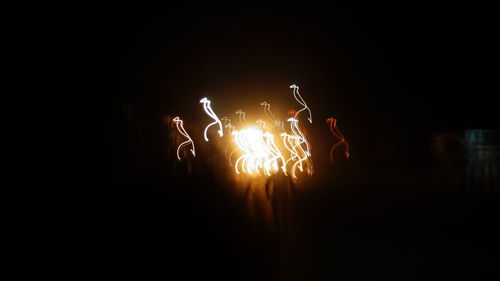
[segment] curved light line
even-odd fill
[[[306,147],[306,149],[305,151],[308,156],[311,156],[310,150],[310,146],[305,136],[300,129],[298,125],[299,120],[298,120],[294,118],[290,118],[286,121],[290,121],[291,129],[294,134],[300,136],[300,143],[305,143]]]
[[[266,130],[266,122],[261,119],[258,119],[256,122],[262,130]]]
[[[179,145],[177,149],[177,157],[180,161],[181,160],[180,155],[180,151],[181,147],[182,147],[190,143],[191,143],[192,147],[190,150],[194,157],[196,157],[195,150],[194,142],[186,131],[183,126],[183,122],[179,117],[175,117],[173,120],[173,121],[176,125],[177,128],[181,135],[182,135],[188,139]]]
[[[293,93],[294,97],[298,103],[305,107],[298,111],[297,111],[294,117],[297,119],[298,119],[297,117],[300,112],[304,110],[307,110],[309,114],[309,115],[308,119],[311,124],[312,122],[312,115],[311,111],[301,96],[299,92],[299,86],[293,84],[289,86],[293,89]]]
[[[327,119],[326,118],[326,122],[330,124],[329,127],[331,134],[335,137],[339,139],[339,141],[333,145],[331,149],[330,150],[330,159],[333,163],[334,160],[333,153],[336,147],[343,145],[345,146],[344,150],[344,154],[346,158],[350,158],[349,146],[348,142],[345,139],[345,138],[338,127],[337,126],[337,120],[331,117]]]
[[[237,174],[243,173],[252,174],[262,174],[269,177],[271,174],[282,170],[286,176],[287,173],[284,164],[286,162],[284,158],[274,142],[274,136],[269,132],[264,133],[259,128],[251,127],[242,130],[233,132],[234,140],[241,154],[235,162],[235,170]],[[277,162],[281,159],[281,164]]]
[[[273,122],[276,120],[276,119],[270,109],[270,104],[265,101],[262,101],[260,105],[264,106],[264,112],[267,118]]]
[[[209,141],[208,137],[207,136],[207,132],[208,128],[215,124],[219,124],[219,128],[218,133],[221,138],[223,135],[223,127],[221,122],[217,116],[214,112],[211,107],[211,101],[209,100],[205,97],[200,100],[200,104],[201,102],[205,111],[211,118],[215,120],[215,121],[206,126],[205,130],[204,131],[204,137],[205,141]]]
[[[246,122],[245,113],[244,111],[240,109],[241,110],[238,110],[234,113],[238,114],[239,118],[240,125],[241,124],[247,123]]]

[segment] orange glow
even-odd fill
[[[333,153],[336,147],[341,146],[339,145],[344,145],[344,154],[347,159],[350,155],[349,150],[349,146],[343,135],[339,129],[336,124],[337,120],[331,117],[327,119],[326,118],[326,122],[330,124],[329,128],[332,135],[338,139],[340,140],[335,144],[334,144],[330,150],[330,159],[333,163],[334,160]]]
[[[312,147],[304,125],[312,122],[312,112],[299,92],[299,87],[294,84],[290,85],[294,99],[300,106],[299,111],[292,109],[288,111],[289,117],[286,121],[278,119],[280,115],[272,112],[270,103],[263,101],[259,104],[264,108],[256,121],[247,119],[246,113],[241,109],[233,111],[232,120],[226,116],[219,119],[212,108],[210,99],[202,98],[199,102],[203,104],[204,111],[214,121],[205,126],[202,136],[208,142],[208,130],[214,125],[218,128],[217,132],[221,138],[213,147],[216,151],[210,150],[210,153],[220,152],[227,160],[229,165],[237,175],[247,175],[268,177],[276,173],[282,173],[294,180],[298,178],[299,173],[313,174]],[[184,146],[191,145],[191,152],[195,157],[194,143],[183,127],[183,121],[177,116],[174,120],[178,130],[187,140],[181,143],[177,148],[177,159],[181,159],[181,150]],[[330,156],[333,161],[333,151],[337,146],[346,145],[346,157],[349,157],[348,145],[340,131],[336,126],[336,119],[329,118],[331,132],[340,141],[333,146],[330,152]],[[285,122],[290,122],[289,126],[285,126]],[[216,156],[207,153],[207,157]],[[304,124],[302,120],[307,120]]]
[[[252,174],[258,174],[262,172],[264,175],[269,176],[273,173],[278,172],[280,169],[286,172],[283,166],[284,158],[274,142],[274,137],[270,132],[263,133],[263,131],[255,127],[249,127],[239,131],[233,131],[234,141],[238,147],[242,155],[237,159],[234,167],[237,174],[243,173]],[[277,160],[281,160],[281,167]]]

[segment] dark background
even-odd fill
[[[15,158],[24,171],[19,180],[35,180],[35,194],[50,198],[37,201],[37,208],[24,200],[24,190],[8,216],[14,230],[4,269],[13,281],[30,274],[66,280],[154,280],[200,278],[212,280],[388,280],[494,280],[499,277],[498,176],[484,192],[477,183],[452,185],[453,179],[465,180],[464,169],[470,159],[453,149],[448,155],[458,164],[439,170],[433,157],[433,137],[447,132],[459,139],[466,130],[498,129],[497,116],[499,28],[498,9],[492,5],[409,5],[401,8],[383,4],[350,8],[309,4],[195,4],[177,5],[165,2],[161,5],[116,3],[63,3],[13,7],[8,19],[8,74],[17,102],[11,119],[24,120],[13,130],[29,135],[20,140],[44,155],[29,162],[31,153]],[[241,210],[240,202],[206,170],[195,165],[191,175],[181,166],[173,173],[176,160],[169,155],[168,132],[162,118],[179,113],[192,122],[200,113],[199,98],[208,95],[227,113],[236,107],[267,100],[292,104],[289,84],[297,83],[313,112],[314,132],[327,131],[324,119],[334,115],[351,146],[352,159],[318,163],[318,172],[294,200],[297,230],[285,256],[271,235],[255,236]],[[498,170],[498,137],[488,142],[494,169]],[[316,152],[327,154],[328,143]],[[13,187],[22,190],[22,183]]]

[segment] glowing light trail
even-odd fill
[[[344,150],[344,154],[346,158],[349,158],[350,154],[349,153],[349,146],[343,135],[336,125],[337,121],[337,120],[331,117],[327,119],[326,118],[326,122],[330,124],[329,129],[333,136],[339,139],[337,143],[333,145],[330,151],[330,159],[333,163],[334,160],[333,155],[335,148],[341,145],[345,146]]]
[[[182,135],[188,139],[180,144],[177,149],[177,157],[179,160],[180,161],[181,160],[180,153],[180,149],[184,146],[190,144],[192,145],[192,148],[190,150],[194,157],[196,157],[195,150],[194,142],[186,131],[183,126],[183,119],[182,121],[179,117],[175,117],[173,120],[178,130]]]
[[[240,109],[241,110],[237,110],[235,113],[239,115],[239,120],[240,124],[245,124],[247,122],[245,117],[245,113],[244,111]]]
[[[305,153],[306,151],[307,156],[311,156],[310,150],[310,146],[306,138],[298,126],[299,120],[295,118],[290,118],[286,121],[290,121],[291,129],[292,131],[295,135],[300,137],[300,144],[304,143],[306,146]]]
[[[260,105],[264,106],[264,112],[266,116],[269,120],[270,119],[273,123],[276,119],[272,113],[270,109],[270,104],[265,101],[262,101]]]
[[[266,130],[266,122],[261,119],[258,119],[256,122],[262,130]]]
[[[271,161],[274,169],[277,170],[278,166],[278,162],[276,161],[280,160],[282,164],[281,163],[281,168],[284,174],[287,175],[285,163],[286,162],[284,158],[274,141],[274,137],[275,136],[270,133],[265,133],[264,136],[266,139],[266,143],[273,155],[270,161]]]
[[[286,149],[287,149],[291,156],[284,162],[285,171],[287,166],[288,168],[288,163],[291,161],[298,161],[299,157],[298,153],[295,148],[295,144],[297,137],[297,136],[290,135],[286,133],[282,133],[281,135],[283,138],[283,142]],[[294,179],[296,178],[295,170],[291,169],[291,174]],[[302,167],[299,168],[302,169]]]
[[[312,116],[311,111],[301,96],[299,92],[299,88],[297,85],[293,84],[289,87],[293,89],[293,94],[298,103],[305,107],[295,113],[295,119],[298,119],[298,114],[302,111],[307,110],[309,114],[309,115],[308,119],[311,124],[312,122]]]
[[[276,128],[278,132],[283,133],[281,132],[285,132],[284,127],[284,122],[276,118],[275,117],[273,113],[271,112],[270,108],[270,104],[265,101],[264,101],[259,105],[262,105],[264,108],[264,112],[266,116],[274,125],[271,129],[272,129]]]
[[[279,132],[281,133],[285,132],[284,126],[284,122],[281,120],[277,119],[276,121],[275,119],[275,127],[277,127]]]
[[[220,137],[224,136],[223,135],[223,127],[221,122],[217,116],[214,112],[211,107],[211,101],[206,98],[204,98],[199,101],[204,104],[203,105],[205,111],[211,118],[215,120],[215,121],[206,126],[205,130],[204,131],[204,135],[205,141],[209,141],[208,137],[207,136],[207,129],[213,125],[218,124],[219,128],[218,132]]]
[[[211,126],[218,125],[218,133],[220,137],[224,137],[221,142],[217,142],[216,150],[220,145],[220,151],[227,158],[229,165],[234,167],[236,174],[242,174],[268,176],[281,172],[293,179],[297,178],[299,172],[313,174],[312,147],[308,140],[309,136],[304,126],[305,119],[303,115],[305,113],[308,121],[312,124],[312,113],[299,91],[299,86],[293,84],[289,87],[293,90],[293,96],[300,106],[298,111],[292,109],[288,112],[290,118],[282,120],[276,118],[279,114],[274,115],[270,108],[271,104],[263,100],[259,105],[263,106],[264,114],[253,124],[256,126],[245,127],[251,123],[246,119],[245,111],[238,109],[232,120],[225,116],[219,119],[211,106],[211,101],[207,98],[202,98],[199,102],[203,104],[204,111],[214,121],[205,126],[203,134],[205,141],[209,141],[208,136],[208,131]],[[330,130],[333,136],[340,140],[330,149],[330,157],[333,162],[333,152],[339,146],[344,145],[346,158],[349,157],[349,147],[344,137],[336,125],[336,119],[329,118]],[[188,145],[192,145],[191,152],[195,157],[194,142],[183,127],[183,122],[178,116],[173,119],[178,130],[187,140],[181,143],[177,148],[177,158],[181,160],[181,149]],[[285,122],[290,122],[290,127],[285,126]]]
[[[229,123],[230,124],[225,125],[224,128],[228,131],[230,132],[228,133],[232,133],[232,131],[234,131],[236,127]]]
[[[274,136],[268,132],[264,133],[259,129],[254,127],[250,127],[242,130],[233,132],[234,140],[242,154],[235,162],[235,171],[238,175],[242,172],[249,174],[258,174],[262,171],[264,175],[269,176],[273,173],[277,172],[281,169],[286,175],[286,170],[284,166],[284,158],[274,142]]]
[[[304,162],[307,166],[307,173],[312,174],[313,172],[310,149],[309,145],[305,137],[298,126],[298,120],[292,117],[288,119],[293,134],[282,133],[283,141],[285,147],[289,152],[291,156],[285,163],[285,166],[288,167],[288,163],[290,162],[294,163],[291,165],[290,172],[293,179],[297,178],[296,174],[296,170],[299,169],[302,173]],[[305,150],[303,147],[304,143],[306,145]]]

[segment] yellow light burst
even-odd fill
[[[232,132],[234,142],[240,155],[236,161],[234,167],[237,174],[245,173],[246,174],[262,174],[268,176],[274,173],[281,171],[286,175],[290,174],[292,178],[297,179],[297,170],[303,173],[304,167],[307,173],[312,174],[313,170],[311,156],[307,140],[300,131],[297,125],[298,120],[292,118],[291,122],[292,134],[284,133],[280,134],[283,142],[281,146],[285,148],[289,157],[286,159],[276,143],[274,135],[270,132],[263,132],[261,128],[253,127],[249,127],[242,130],[236,130]],[[230,156],[236,151],[234,149]]]
[[[293,179],[297,179],[299,172],[313,175],[312,146],[308,139],[309,135],[303,124],[312,123],[312,112],[299,92],[299,87],[293,83],[290,87],[294,98],[300,106],[299,110],[290,109],[291,118],[279,120],[280,115],[272,112],[270,103],[263,101],[259,105],[263,107],[263,113],[253,126],[249,126],[253,121],[247,120],[246,113],[240,109],[234,112],[231,116],[232,120],[225,116],[219,119],[211,106],[211,101],[207,98],[202,98],[199,102],[203,104],[204,111],[213,121],[204,128],[203,137],[208,142],[208,130],[216,124],[219,136],[224,138],[217,142],[215,147],[220,150],[228,161],[229,166],[234,167],[235,174],[240,174],[267,176],[282,172]],[[184,146],[191,145],[191,152],[195,157],[194,142],[183,127],[183,122],[178,116],[173,120],[178,130],[187,140],[181,143],[177,148],[177,158],[181,161],[181,150]],[[335,148],[341,145],[345,145],[345,156],[349,158],[349,147],[342,134],[336,126],[336,120],[331,118],[326,121],[330,123],[330,130],[335,137],[339,139],[338,143],[333,146],[330,152],[331,157]],[[211,157],[213,150],[206,156]],[[284,125],[289,122],[289,127]]]
[[[227,117],[223,117],[226,131],[229,128],[233,138],[233,142],[228,145],[225,150],[226,157],[229,161],[230,165],[234,167],[236,174],[246,173],[244,174],[254,175],[258,174],[268,176],[274,173],[281,171],[286,175],[291,175],[292,179],[297,179],[297,171],[303,172],[305,171],[309,174],[313,173],[311,146],[306,137],[299,126],[299,114],[304,111],[308,112],[307,120],[312,124],[312,116],[311,111],[302,97],[299,92],[299,87],[294,84],[289,87],[293,90],[293,97],[302,107],[299,111],[295,112],[293,116],[287,120],[290,124],[290,133],[287,133],[284,127],[284,122],[276,118],[270,109],[270,104],[264,101],[259,104],[263,107],[265,116],[269,123],[261,119],[256,120],[257,127],[249,127],[236,131],[236,127],[231,125],[230,121]],[[239,121],[239,127],[244,126],[247,122],[244,110],[236,111]],[[275,143],[273,132],[278,133],[282,138],[278,144]],[[232,156],[239,153],[240,154],[233,166]],[[228,149],[233,146],[232,150]],[[266,124],[273,124],[270,126]]]
[[[273,173],[277,172],[281,169],[286,175],[286,171],[284,165],[285,161],[279,150],[274,142],[274,136],[268,132],[265,133],[257,127],[249,127],[242,130],[237,130],[232,132],[234,140],[242,155],[237,159],[234,167],[237,174],[243,173],[252,174],[258,174],[262,172],[264,175],[269,176]]]

